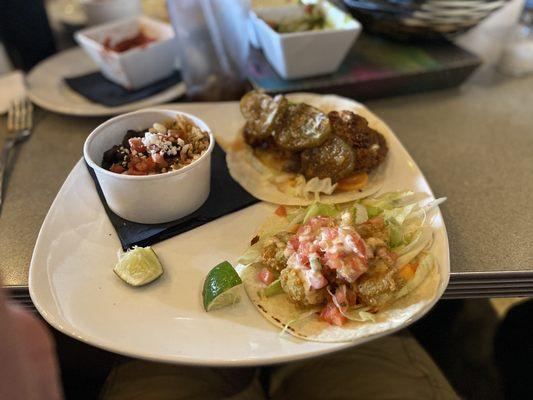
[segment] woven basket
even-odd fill
[[[382,34],[401,40],[434,41],[441,41],[468,30],[476,25],[489,15],[503,6],[509,0],[343,0],[350,12],[361,21],[367,31]]]

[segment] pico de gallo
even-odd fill
[[[319,318],[333,325],[341,326],[351,319],[360,320],[361,311],[370,317],[399,296],[402,291],[410,290],[419,265],[425,270],[430,259],[423,250],[431,242],[432,232],[424,226],[425,216],[444,199],[439,199],[424,205],[409,203],[415,195],[407,192],[386,194],[384,199],[363,200],[341,209],[336,206],[317,203],[306,210],[299,211],[301,222],[296,221],[298,212],[292,212],[278,208],[275,213],[278,217],[291,219],[287,229],[256,239],[259,251],[257,260],[262,266],[256,278],[265,285],[270,297],[276,288],[277,293],[285,293],[290,300],[305,308],[315,307]]]
[[[208,133],[203,131],[187,118],[178,114],[174,120],[153,123],[153,126],[142,131],[128,130],[120,144],[115,145],[103,154],[102,167],[114,173],[129,175],[148,175],[164,173],[178,170],[194,162],[208,149],[210,140]]]

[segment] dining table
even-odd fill
[[[448,234],[451,270],[450,282],[443,299],[533,296],[533,125],[533,77],[511,78],[492,72],[477,75],[458,88],[368,101],[366,105],[389,125],[419,166],[437,197],[448,198],[441,207]],[[28,289],[28,272],[33,249],[42,223],[59,189],[69,173],[82,156],[83,143],[90,132],[106,119],[62,115],[36,108],[34,133],[29,140],[18,146],[10,162],[4,202],[0,217],[0,278],[13,298],[28,307],[32,307]],[[1,137],[5,137],[5,116],[0,123]]]

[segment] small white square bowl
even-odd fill
[[[308,77],[326,74],[336,71],[362,30],[361,24],[348,14],[328,2],[324,1],[318,4],[324,14],[327,21],[332,27],[321,30],[287,33],[278,33],[264,21],[267,20],[276,22],[298,16],[304,12],[301,6],[295,5],[256,9],[250,14],[258,41],[266,58],[276,71],[280,75],[285,79],[292,79]]]
[[[143,16],[138,17],[123,19],[92,27],[76,32],[75,39],[90,57],[100,68],[103,76],[127,89],[138,89],[165,78],[171,75],[175,69],[178,50],[178,45],[172,25]],[[155,41],[143,46],[133,48],[124,52],[114,52],[104,47],[104,41],[108,38],[114,43],[136,36],[141,29],[146,35],[155,39]]]

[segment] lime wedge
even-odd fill
[[[118,263],[115,266],[113,270],[123,281],[133,286],[141,286],[149,283],[160,277],[163,273],[163,268],[157,256],[151,247],[136,247],[124,253],[120,254]]]
[[[203,304],[206,311],[210,311],[216,309],[228,306],[236,303],[240,301],[239,291],[239,287],[242,283],[242,281],[238,274],[229,262],[224,261],[213,268],[208,274],[204,282],[202,296],[203,294]]]

